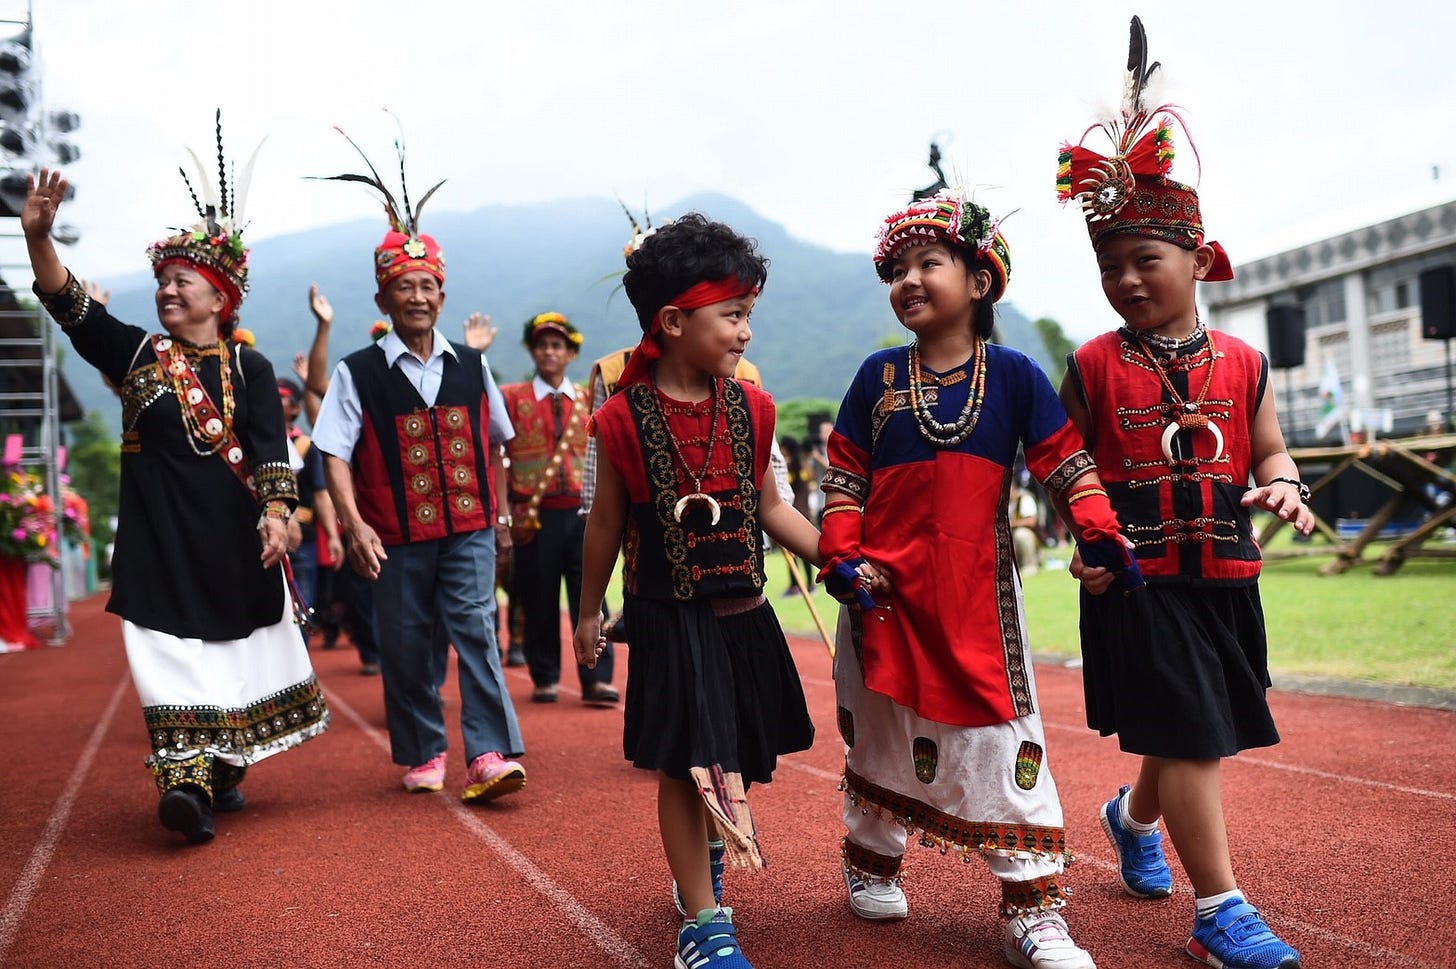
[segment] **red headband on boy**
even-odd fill
[[[758,292],[758,286],[745,283],[735,276],[727,276],[716,280],[698,282],[667,302],[654,313],[651,325],[645,332],[637,347],[632,352],[617,385],[621,389],[647,378],[651,363],[661,357],[661,349],[655,338],[661,331],[661,309],[671,306],[688,311]]]

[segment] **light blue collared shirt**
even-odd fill
[[[325,453],[349,462],[363,426],[363,416],[357,388],[345,362],[340,361],[333,374],[314,426],[313,444]],[[443,377],[445,354],[459,358],[451,342],[435,331],[431,355],[426,362],[411,354],[396,333],[390,331],[376,345],[384,353],[388,367],[399,369],[411,382],[427,406],[434,406]],[[493,444],[502,444],[516,436],[502,397],[483,353],[482,366],[489,413],[489,441]]]

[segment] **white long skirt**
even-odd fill
[[[214,641],[174,636],[123,620],[123,638],[133,681],[140,698],[153,750],[148,763],[185,761],[204,753],[236,767],[246,767],[326,731],[330,714],[308,656],[306,643],[293,619],[292,600],[285,587],[283,611],[279,621],[238,640]]]
[[[924,718],[886,696],[866,689],[846,606],[840,617],[835,665],[839,728],[846,747],[844,820],[852,843],[889,861],[903,856],[910,834],[923,844],[967,859],[982,856],[999,879],[1021,881],[1060,874],[1066,862],[1062,807],[1046,757],[1044,728],[1038,713],[980,728],[947,725]]]

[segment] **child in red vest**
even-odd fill
[[[588,426],[599,444],[595,494],[586,529],[581,614],[575,637],[577,659],[590,667],[603,653],[600,607],[619,549],[624,557],[624,619],[630,649],[623,750],[635,766],[657,772],[659,830],[685,921],[678,934],[676,964],[681,969],[750,969],[738,945],[731,909],[721,907],[723,858],[741,865],[763,865],[745,795],[748,785],[770,781],[779,755],[809,748],[813,733],[797,672],[765,590],[763,532],[799,556],[817,561],[817,530],[778,494],[769,464],[776,414],[770,395],[732,377],[751,336],[749,318],[768,268],[750,240],[693,212],[657,230],[629,254],[623,285],[645,331],[617,386]]]
[[[1163,817],[1196,894],[1196,917],[1186,951],[1209,964],[1237,969],[1296,969],[1300,956],[1272,932],[1235,883],[1221,801],[1220,759],[1280,740],[1269,711],[1265,631],[1257,583],[1261,562],[1248,514],[1253,507],[1274,513],[1308,535],[1313,523],[1308,496],[1282,440],[1265,356],[1236,338],[1207,329],[1197,315],[1196,282],[1232,279],[1231,263],[1217,242],[1206,242],[1196,191],[1168,178],[1173,154],[1168,108],[1145,108],[1142,93],[1148,74],[1142,25],[1136,18],[1122,116],[1101,126],[1115,146],[1110,158],[1080,146],[1063,146],[1059,175],[1060,195],[1082,202],[1106,297],[1124,325],[1090,341],[1073,353],[1061,396],[1091,451],[1147,582],[1145,595],[1093,595],[1108,577],[1075,558],[1071,570],[1084,580],[1081,627],[1088,723],[1103,735],[1118,734],[1121,749],[1142,757],[1138,778],[1100,809],[1101,822],[1118,855],[1120,883],[1135,898],[1167,898],[1173,887],[1156,822]]]

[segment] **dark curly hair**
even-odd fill
[[[768,259],[758,254],[756,241],[740,235],[727,225],[709,220],[706,216],[694,211],[657,229],[644,240],[641,246],[627,257],[623,286],[638,316],[643,332],[648,330],[657,311],[697,283],[732,276],[742,283],[762,289],[767,281]]]

